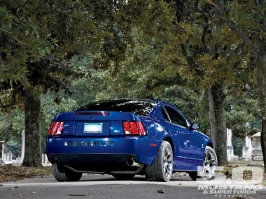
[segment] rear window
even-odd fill
[[[139,100],[111,100],[107,101],[104,101],[94,102],[86,105],[76,110],[79,111],[94,111],[98,110],[105,111],[113,111],[126,112],[130,112],[134,113],[138,115],[144,116],[148,116],[150,112],[151,112],[153,107],[153,103],[151,101]]]

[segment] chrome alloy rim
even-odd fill
[[[165,177],[170,178],[172,174],[173,164],[173,157],[172,152],[170,148],[166,148],[164,152],[163,162],[163,166],[164,172]]]
[[[204,177],[208,179],[212,179],[215,175],[216,169],[217,164],[215,154],[214,154],[210,151],[208,149],[204,155],[203,172],[202,170],[203,174],[203,178]]]

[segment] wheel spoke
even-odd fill
[[[164,174],[167,176],[171,175],[171,165],[167,163],[165,163],[164,166]]]
[[[211,161],[210,159],[210,164],[212,165],[216,165],[212,163],[215,163],[215,161],[213,158]]]
[[[216,160],[215,155],[212,151],[206,150],[204,156],[203,170],[203,174],[206,178],[210,179],[214,176],[216,165]]]
[[[167,177],[171,175],[172,167],[173,159],[172,154],[169,150],[168,147],[167,150],[166,148],[164,152],[163,163],[163,168],[165,176],[167,176]]]

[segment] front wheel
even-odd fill
[[[159,181],[163,181],[166,182],[170,180],[173,172],[173,153],[172,148],[169,142],[165,141],[163,141],[160,146],[159,150],[155,159],[152,166],[147,166],[145,169],[145,175],[147,179],[155,179]]]
[[[203,163],[202,167],[200,171],[200,175],[198,175],[198,172],[190,172],[188,173],[191,179],[195,181],[198,177],[199,178],[207,180],[211,180],[215,178],[216,170],[217,165],[218,167],[218,162],[217,157],[215,152],[211,147],[207,146],[206,147],[204,154]]]
[[[218,166],[218,162],[216,154],[213,148],[206,146],[203,163],[202,176],[204,178],[207,180],[211,180],[211,179],[215,178],[216,172],[216,167]]]

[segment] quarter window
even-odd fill
[[[177,111],[170,107],[166,106],[164,106],[165,111],[167,112],[171,120],[171,123],[177,124],[183,126],[185,126],[186,128],[187,124],[186,121]]]
[[[163,106],[162,111],[162,113],[164,118],[167,122],[171,122],[170,118],[169,118],[168,114]]]

